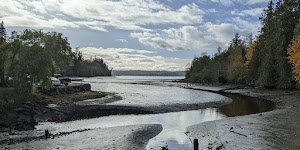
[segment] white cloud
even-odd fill
[[[214,13],[217,12],[216,9],[212,8],[214,9],[210,9],[206,10],[206,12],[210,13]]]
[[[117,39],[116,41],[123,43],[128,43],[128,41],[124,39]]]
[[[162,30],[162,34],[157,34],[145,32],[131,33],[131,37],[138,39],[139,42],[145,45],[150,46],[154,48],[161,49],[165,49],[170,51],[183,50],[200,50],[204,51],[211,50],[216,50],[218,46],[225,48],[229,43],[234,36],[236,32],[244,31],[237,26],[229,23],[215,24],[210,23],[206,23],[202,28],[198,28],[194,26],[184,26],[180,28],[173,28]]]
[[[233,5],[236,4],[240,4],[238,5],[242,4],[251,5],[256,4],[269,2],[271,0],[211,0],[212,2],[219,3],[223,5],[228,7]]]
[[[235,23],[237,24],[241,27],[239,28],[243,28],[238,32],[246,34],[252,33],[253,35],[257,35],[260,30],[261,26],[262,26],[260,21],[252,22],[247,21],[240,18],[240,17],[236,17],[232,19],[233,22],[237,22]]]
[[[231,6],[235,3],[233,1],[235,0],[211,0],[211,1],[216,3],[220,3],[225,6]]]
[[[69,22],[61,19],[56,18],[50,19],[45,20],[41,18],[34,15],[30,16],[17,16],[13,17],[9,16],[6,16],[0,19],[1,20],[2,20],[5,22],[6,26],[20,26],[38,28],[77,28],[81,27],[77,24],[73,22]]]
[[[192,59],[169,58],[164,57],[160,56],[150,56],[144,55],[148,53],[153,53],[153,52],[145,50],[140,50],[124,48],[108,48],[106,49],[104,48],[86,47],[78,49],[83,53],[84,58],[99,57],[100,57],[107,63],[109,67],[118,70],[162,70],[177,71],[181,71],[185,70],[188,65],[191,61]],[[137,54],[132,54],[132,52],[136,53]]]
[[[248,0],[246,4],[251,5],[261,3],[266,3],[271,1],[269,0]]]
[[[264,8],[252,8],[254,9],[243,10],[239,12],[233,11],[231,11],[232,16],[233,15],[246,16],[248,16],[259,17],[261,14]]]
[[[79,26],[84,26],[92,29],[106,32],[107,31],[106,27],[113,27],[124,30],[133,30],[152,31],[142,26],[146,25],[169,24],[182,24],[186,25],[190,24],[201,23],[204,12],[194,3],[190,4],[184,5],[177,9],[173,9],[157,1],[151,0],[124,0],[120,1],[98,0],[91,0],[87,1],[81,0],[66,0],[62,1],[56,0],[30,1],[6,0],[5,2],[1,2],[0,9],[0,19],[4,21],[7,26],[41,27],[42,28],[46,27],[50,28],[55,27],[67,27],[76,28]]]
[[[180,39],[177,39],[173,38],[174,39],[168,38],[164,38],[158,34],[153,34],[146,32],[142,32],[144,33],[130,33],[131,37],[136,38],[140,41],[139,42],[145,45],[151,46],[151,47],[159,49],[166,49],[171,51],[174,50],[184,50],[182,46],[184,46],[183,43],[180,42]]]
[[[242,30],[235,25],[229,23],[215,24],[210,23],[206,23],[205,26],[208,32],[210,32],[212,36],[213,36],[215,40],[221,43],[219,46],[224,47],[228,46],[229,44],[229,43],[234,36],[236,32],[240,32]]]

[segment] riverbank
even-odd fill
[[[33,140],[30,140],[26,142],[12,143],[4,145],[0,145],[0,148],[9,150],[20,149],[25,149],[38,150],[42,149],[46,150],[61,149],[71,149],[69,150],[78,149],[95,149],[104,150],[108,149],[119,150],[125,150],[144,149],[149,140],[158,134],[162,131],[162,126],[158,124],[150,124],[146,125],[135,125],[115,127],[105,128],[86,130],[82,130],[74,132],[68,133],[59,133],[54,136],[50,135],[50,137],[46,138],[42,136]]]
[[[125,83],[126,94],[120,94],[123,97],[118,97],[118,94],[107,93],[108,96],[102,98],[79,101],[71,105],[46,104],[47,109],[46,113],[42,113],[41,121],[45,121],[45,115],[49,117],[46,121],[60,122],[69,121],[77,127],[78,121],[72,121],[80,119],[102,117],[98,119],[106,118],[101,116],[129,114],[150,114],[159,113],[180,111],[205,108],[210,107],[216,107],[230,103],[229,99],[223,96],[207,92],[195,91],[189,89],[177,88],[185,86],[180,84],[176,85],[165,86],[165,84],[155,84],[153,88],[148,88],[148,85],[140,84],[131,84]],[[28,149],[32,145],[36,145],[40,140],[35,139],[45,135],[44,134],[47,128],[38,128],[41,126],[37,126],[38,129],[25,135],[21,133],[16,132],[15,135],[4,135],[0,140],[0,148],[13,147],[18,148],[14,145],[23,146],[29,139]],[[70,146],[74,145],[72,141],[76,141],[77,137],[72,135],[77,135],[81,134],[90,137],[85,132],[90,134],[93,133],[91,130],[101,133],[103,132],[92,127],[84,126],[78,129],[70,128],[58,130],[55,128],[51,128],[50,133],[56,136],[58,134],[59,137],[61,131],[64,135],[66,132],[66,137],[60,137],[63,139],[68,139],[70,143],[62,143],[58,140],[47,139],[43,143],[47,145],[47,141],[57,142],[66,146]],[[265,98],[265,90],[257,88],[252,88],[233,86],[209,86],[205,86],[201,87],[197,86],[197,88],[212,92],[219,91],[229,91],[239,93],[244,90],[244,95],[250,95],[249,89],[256,90],[254,93],[259,93],[261,97]],[[199,134],[194,136],[200,136],[199,133],[203,131],[207,131],[210,133],[205,135],[213,138],[215,136],[212,133],[214,129],[205,129],[214,127],[211,123],[205,127],[196,127],[195,131],[189,131],[188,135]],[[238,123],[244,120],[240,120],[228,125],[232,125],[228,130],[233,133],[233,136],[241,136],[250,137],[251,132],[247,135],[239,132],[239,130],[234,130],[242,125],[234,126]],[[225,148],[225,144],[212,141],[214,139],[209,139],[207,145],[204,145],[203,149],[214,148]],[[96,89],[93,90],[99,91],[105,87],[102,81],[98,84],[92,83]],[[87,142],[82,144],[88,145],[94,138],[93,137],[84,140]],[[200,122],[198,122],[188,125],[183,128],[182,137],[187,138],[183,133],[187,126],[195,124]],[[190,95],[188,100],[182,99],[181,95],[186,95]],[[164,96],[166,91],[173,92],[168,97]],[[161,122],[148,122],[144,124],[160,124]],[[146,89],[137,94],[135,89]],[[122,84],[117,84],[118,89],[122,89]],[[159,127],[155,127],[153,130],[160,132]],[[148,133],[141,133],[140,136],[147,136]],[[120,136],[116,133],[111,133],[112,136]],[[205,137],[202,133],[199,142]],[[265,112],[260,115],[257,117],[265,116]],[[248,124],[259,122],[254,120]],[[276,90],[273,94],[280,94]],[[208,101],[199,98],[200,96],[206,100],[207,97]],[[269,134],[276,134],[276,131],[272,132]],[[250,149],[238,147],[237,149]],[[34,115],[37,120],[39,115]],[[244,128],[249,128],[246,123]],[[105,88],[111,88],[111,84]],[[139,121],[133,124],[141,124]],[[114,130],[111,132],[119,132],[118,130]],[[218,134],[215,138],[219,140]],[[220,133],[224,131],[222,127]],[[111,135],[101,135],[107,137]],[[101,121],[96,121],[97,123],[101,123]],[[123,129],[128,127],[119,127]],[[102,134],[111,134],[106,132]],[[157,144],[159,146],[163,146],[165,145]],[[95,119],[89,119],[86,121],[93,120]],[[288,95],[292,93],[285,93]],[[84,119],[82,122],[86,122]],[[125,143],[119,143],[123,145]],[[235,147],[229,147],[233,149]],[[156,89],[152,91],[151,89]],[[9,141],[4,140],[9,139]]]
[[[142,87],[149,87],[144,85],[132,84],[132,87],[128,88],[131,93],[127,95],[134,95],[134,99],[126,97],[123,99],[117,94],[107,93],[106,97],[94,99],[90,99],[85,101],[79,101],[70,105],[65,105],[46,103],[46,102],[37,107],[42,109],[38,111],[43,113],[33,115],[37,122],[60,122],[71,121],[80,119],[95,118],[103,116],[129,114],[155,114],[167,112],[173,112],[187,110],[221,106],[231,102],[231,100],[223,96],[205,92],[193,91],[176,87],[169,87],[154,86],[153,89],[159,92],[149,92],[150,89],[148,88],[146,92],[137,96],[136,91],[131,88],[134,87],[138,88]],[[21,145],[30,141],[30,143],[38,142],[37,138],[44,135],[47,128],[39,130],[29,131],[25,133],[13,131],[11,135],[7,133],[0,137],[0,147],[4,148],[9,147],[14,147],[14,145]],[[171,98],[164,96],[165,89],[176,91],[175,96]],[[98,88],[93,90],[101,91],[103,83],[92,86]],[[190,99],[186,100],[185,94],[189,94]],[[51,134],[55,134],[55,130],[49,130]],[[159,132],[161,131],[158,127],[155,131]],[[69,132],[64,129],[59,132]],[[144,104],[153,104],[148,107]],[[184,138],[188,138],[182,132]],[[205,99],[199,99],[200,96]],[[165,145],[156,145],[160,147]],[[125,84],[127,88],[129,84]],[[121,88],[119,84],[117,88]],[[142,133],[147,137],[146,133]],[[88,130],[82,132],[88,132]]]
[[[199,139],[199,149],[228,149],[232,150],[247,149],[276,149],[281,150],[300,149],[300,91],[273,90],[269,90],[262,88],[230,86],[212,86],[208,87],[202,86],[195,86],[194,89],[201,90],[212,90],[216,92],[223,91],[223,92],[234,93],[266,99],[274,102],[276,106],[275,110],[257,114],[228,118],[214,121],[206,122],[188,127],[187,130],[189,136],[196,139]]]
[[[90,84],[72,84],[68,86],[64,86],[54,87],[47,90],[43,90],[38,88],[39,87],[34,87],[32,93],[19,93],[11,88],[1,88],[0,91],[0,131],[9,131],[11,135],[12,130],[33,130],[37,122],[44,121],[55,121],[59,120],[59,116],[62,111],[53,107],[56,106],[65,106],[72,107],[78,101],[94,98],[99,98],[107,96],[105,93],[91,91],[91,87]],[[66,112],[70,112],[67,109]]]

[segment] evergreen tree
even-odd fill
[[[284,0],[286,1],[279,0],[276,6],[274,22],[276,23],[274,37],[273,35],[274,42],[273,46],[275,59],[275,68],[277,75],[277,87],[284,88],[290,88],[294,86],[292,81],[293,81],[292,75],[291,72],[291,67],[288,63],[288,62],[285,58],[287,55],[287,49],[293,37],[293,31],[297,23],[298,17],[297,19],[297,14],[299,10],[298,6],[295,0]]]
[[[6,29],[5,29],[3,21],[2,21],[0,25],[0,86],[4,86],[4,87],[6,86],[5,77],[5,65],[7,58],[7,51],[6,34]]]
[[[3,21],[2,21],[0,25],[0,38],[5,41],[7,37],[6,36],[6,29],[5,29]]]
[[[235,36],[236,37],[234,37],[230,46],[227,52],[229,55],[227,59],[229,60],[229,63],[227,67],[227,78],[229,82],[236,83],[245,83],[245,73],[246,69],[244,66],[245,61],[246,47],[242,42],[237,32]]]
[[[242,40],[241,41],[240,37],[238,33],[236,33],[234,38],[232,40],[231,44],[232,46],[235,45],[241,44]]]
[[[300,20],[299,18],[297,26],[295,27],[294,32],[293,39],[297,39],[298,37],[299,35],[300,37]]]

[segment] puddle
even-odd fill
[[[223,106],[219,108],[223,114],[224,112],[224,114],[229,117],[240,116],[246,115],[253,114],[270,111],[274,110],[275,106],[274,102],[268,100],[252,97],[238,94],[228,93],[221,93],[221,95],[225,96],[232,99],[233,100],[230,104]]]

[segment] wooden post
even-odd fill
[[[194,150],[199,150],[198,146],[199,147],[198,139],[194,139]]]
[[[50,138],[50,135],[49,130],[45,130],[45,138]]]

